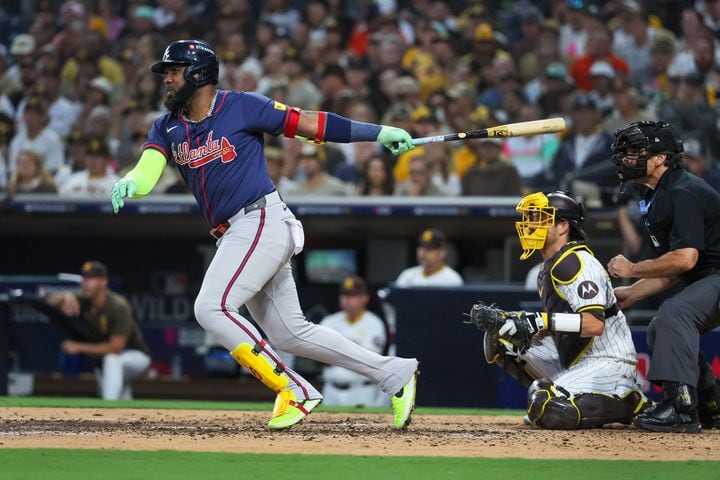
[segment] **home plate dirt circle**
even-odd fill
[[[510,457],[572,459],[687,460],[716,460],[720,442],[720,430],[709,430],[697,435],[665,434],[640,431],[632,427],[619,425],[609,428],[581,431],[546,431],[524,426],[520,416],[415,415],[408,430],[399,432],[391,429],[391,415],[360,413],[338,413],[314,412],[305,422],[286,431],[272,432],[265,429],[270,412],[182,410],[39,408],[0,408],[0,448],[87,448],[129,450],[174,450],[219,452],[331,454],[402,456]],[[526,448],[527,445],[543,445],[541,449]]]

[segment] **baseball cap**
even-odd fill
[[[396,93],[399,95],[409,95],[418,94],[420,90],[417,80],[413,76],[405,75],[397,78],[394,83]]]
[[[566,65],[562,63],[558,62],[553,62],[548,64],[545,70],[545,76],[549,78],[566,79],[568,72]]]
[[[703,158],[702,147],[701,141],[696,138],[689,138],[683,141],[684,153],[685,157],[698,158]]]
[[[155,17],[155,10],[152,6],[146,5],[141,5],[136,8],[133,13],[133,18],[140,19],[144,19],[154,21]]]
[[[491,42],[495,40],[493,28],[489,24],[485,23],[481,23],[474,29],[473,36],[474,40],[479,41],[487,41]]]
[[[106,78],[102,76],[98,76],[91,80],[89,84],[90,87],[101,91],[107,95],[110,95],[112,92],[112,85],[110,81]]]
[[[92,138],[87,144],[87,154],[105,157],[110,157],[110,152],[107,144],[104,140],[96,138]]]
[[[354,275],[344,278],[340,286],[340,295],[363,295],[368,293],[368,288],[366,283],[361,277]]]
[[[434,249],[443,248],[446,243],[446,237],[444,233],[440,230],[436,229],[426,229],[419,235],[418,240],[418,245],[430,249]]]
[[[597,110],[597,103],[593,98],[588,95],[580,95],[573,101],[573,109],[579,109],[583,108]]]
[[[13,55],[29,55],[33,53],[35,49],[36,43],[35,39],[32,35],[28,34],[18,34],[14,39],[11,45],[10,52]]]
[[[590,77],[598,76],[602,76],[611,78],[615,78],[616,74],[615,70],[611,64],[605,61],[595,61],[592,65],[589,72]]]
[[[466,96],[472,96],[476,95],[475,89],[472,86],[465,82],[460,82],[450,87],[447,91],[447,95],[452,99],[457,99]]]
[[[108,277],[108,271],[106,266],[102,262],[96,261],[86,261],[81,268],[81,273],[84,278],[104,277]]]

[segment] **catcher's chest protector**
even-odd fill
[[[544,311],[549,313],[558,312],[572,312],[570,305],[559,293],[557,288],[558,284],[568,284],[573,282],[582,272],[583,265],[577,252],[583,250],[591,254],[593,252],[582,242],[570,242],[564,246],[551,258],[545,261],[538,276],[538,290]],[[577,334],[553,333],[561,364],[566,368],[570,367],[579,357],[592,341],[592,337],[582,338]]]

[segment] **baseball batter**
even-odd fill
[[[415,401],[417,360],[382,356],[361,347],[332,330],[307,322],[301,310],[290,264],[291,256],[302,251],[304,240],[302,226],[283,202],[270,180],[264,157],[263,134],[305,137],[319,143],[326,141],[341,142],[378,141],[396,154],[413,148],[410,135],[402,129],[358,122],[327,112],[306,112],[254,93],[217,90],[219,61],[209,44],[194,39],[172,42],[165,50],[162,60],[151,67],[153,72],[163,75],[169,112],[158,119],[152,127],[138,164],[114,186],[111,198],[115,213],[124,205],[124,198],[137,198],[151,192],[167,162],[174,164],[193,193],[216,238],[218,250],[206,273],[195,304],[195,314],[200,325],[221,342],[237,361],[278,394],[268,428],[275,430],[285,429],[303,420],[322,401],[322,395],[305,379],[283,364],[274,348],[360,373],[379,385],[391,397],[395,428],[404,429],[409,424]],[[244,304],[270,340],[266,342],[252,323],[237,312]]]
[[[615,422],[631,423],[634,416],[644,408],[646,400],[640,389],[636,369],[636,352],[624,315],[617,305],[608,274],[585,243],[587,237],[582,228],[584,217],[584,207],[566,193],[556,192],[548,194],[536,193],[524,197],[516,208],[522,215],[522,220],[515,223],[524,252],[520,259],[528,259],[535,250],[540,250],[544,261],[539,274],[537,284],[544,311],[536,313],[524,312],[508,312],[481,303],[474,305],[470,313],[472,323],[486,331],[484,345],[486,358],[489,363],[496,363],[528,388],[528,420],[538,426],[551,429],[592,428]]]

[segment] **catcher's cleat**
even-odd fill
[[[269,430],[279,430],[286,429],[301,422],[321,403],[322,398],[316,399],[308,399],[298,402],[293,391],[289,390],[283,390],[277,394],[271,419],[268,424]]]
[[[396,430],[404,430],[411,422],[411,417],[412,413],[415,408],[415,402],[418,371],[416,371],[406,385],[397,393],[390,398],[394,416],[394,421],[393,425]]]

